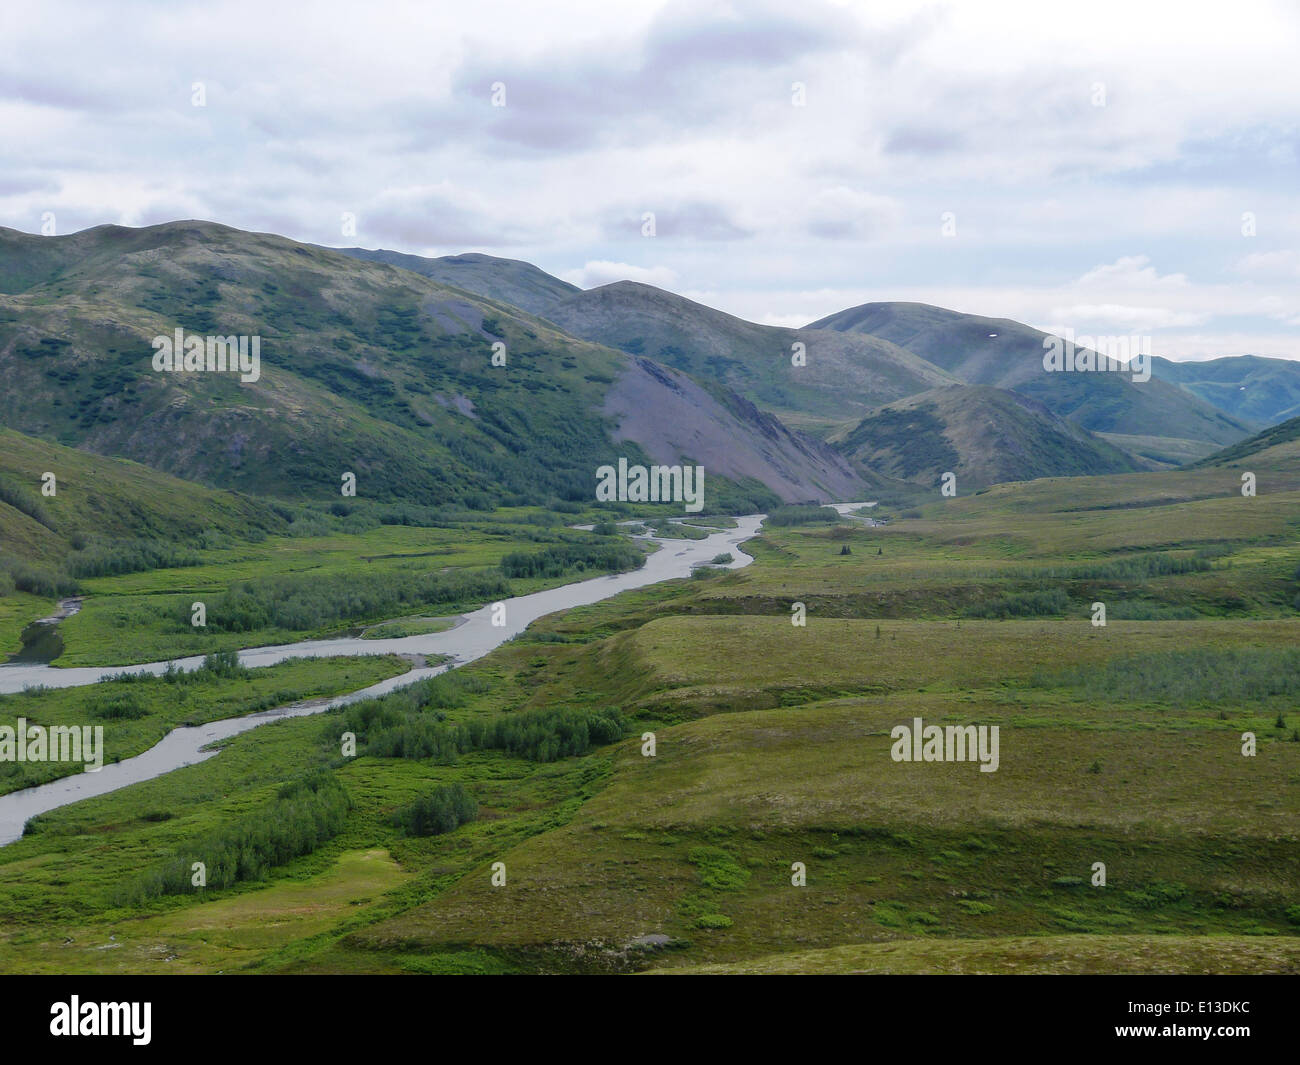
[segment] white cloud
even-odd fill
[[[625,263],[608,261],[588,261],[583,267],[560,272],[560,278],[585,289],[596,287],[620,281],[632,281],[669,289],[677,283],[677,274],[667,267],[641,267]]]
[[[1300,252],[1295,249],[1279,250],[1252,254],[1244,257],[1236,263],[1234,269],[1243,276],[1273,280],[1277,279],[1294,280],[1300,277]]]
[[[1169,289],[1186,287],[1187,279],[1184,274],[1159,275],[1146,255],[1122,257],[1112,263],[1099,265],[1086,272],[1078,279],[1077,284],[1080,288],[1098,287],[1103,288],[1121,284],[1128,289],[1139,288],[1143,289],[1162,288]]]
[[[858,191],[842,185],[817,191],[809,200],[805,215],[805,228],[812,236],[833,239],[870,239],[881,236],[896,228],[901,218],[900,206],[894,198]]]
[[[1066,307],[1056,307],[1049,312],[1052,317],[1063,322],[1088,322],[1092,329],[1101,326],[1143,330],[1161,329],[1179,326],[1203,325],[1211,317],[1205,313],[1181,312],[1165,307],[1149,307],[1111,303],[1107,304],[1078,304]]]
[[[757,318],[758,323],[763,325],[795,329],[805,327],[812,319],[808,314],[782,314],[766,313]]]

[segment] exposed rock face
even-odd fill
[[[607,393],[603,412],[615,421],[615,440],[635,440],[657,463],[672,464],[686,459],[703,464],[708,474],[736,479],[752,477],[764,483],[787,502],[857,498],[865,486],[843,457],[817,439],[792,430],[740,397],[723,393],[720,400],[686,375],[643,358],[629,358],[627,367]]]

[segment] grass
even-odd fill
[[[293,659],[268,667],[225,676],[192,673],[173,678],[138,675],[82,687],[37,690],[0,696],[0,725],[14,726],[18,718],[25,718],[30,725],[103,725],[105,765],[142,753],[178,726],[191,726],[352,691],[408,671],[410,664],[395,656],[375,656],[329,659]],[[0,761],[0,795],[83,771],[80,763]]]
[[[468,749],[453,763],[338,754],[345,713],[281,722],[236,737],[218,758],[46,816],[40,833],[0,850],[0,967],[14,971],[216,971],[437,973],[690,971],[1067,972],[1295,972],[1300,965],[1300,743],[1293,742],[1297,572],[1295,489],[1244,499],[1198,494],[1212,471],[1026,484],[921,509],[878,529],[835,523],[770,528],[748,547],[756,564],[706,581],[676,580],[550,617],[459,672],[461,696],[415,711],[451,725],[490,724],[534,711],[619,709],[632,726],[625,738],[581,756],[540,763],[502,749]],[[340,836],[254,881],[196,899],[161,898],[124,909],[115,901],[121,884],[159,856],[264,807],[281,783],[317,766],[337,775],[354,805]],[[1001,766],[893,762],[890,729],[920,716],[928,723],[998,726]],[[434,790],[460,784],[477,805],[479,819],[437,836],[403,836],[393,815]],[[1057,590],[1066,604],[1048,616],[996,620],[968,616],[973,606]],[[1154,618],[1090,624],[1093,600],[1148,607]],[[445,545],[469,565],[510,544],[483,536]],[[399,555],[427,548],[426,530],[369,532],[370,543],[406,537]],[[807,626],[791,625],[791,602],[807,604]],[[1106,864],[1106,886],[1091,886],[1094,863]],[[1245,731],[1257,735],[1257,754],[1242,756]],[[495,862],[505,863],[507,884],[492,886]],[[643,733],[655,733],[655,756],[645,756]],[[282,563],[295,552],[268,537]],[[343,540],[333,566],[351,566]]]
[[[369,627],[361,634],[363,639],[390,639],[429,634],[446,631],[454,627],[456,622],[456,618],[405,618]]]
[[[307,593],[331,586],[373,587],[380,580],[407,584],[451,574],[503,581],[499,567],[505,556],[522,549],[528,554],[557,539],[595,545],[601,538],[562,529],[553,531],[525,522],[523,513],[513,523],[477,521],[436,528],[385,525],[356,534],[313,537],[268,536],[263,542],[201,552],[202,564],[82,581],[88,596],[81,612],[59,625],[66,646],[57,666],[120,665],[339,635],[392,618],[365,614],[348,602],[338,602],[339,620],[306,629],[268,625],[249,631],[219,631],[217,610],[225,592],[241,582],[274,579],[290,581]],[[509,579],[508,595],[520,595],[568,582],[575,574]],[[464,612],[508,594],[500,590],[490,597],[430,602],[440,615]],[[212,624],[202,629],[189,624],[193,602],[205,602]]]
[[[738,963],[653,969],[658,974],[829,974],[833,973],[912,974],[1084,974],[1102,971],[1120,974],[1300,974],[1300,940],[1262,940],[1256,937],[1129,936],[1066,935],[937,941],[932,940],[850,945],[764,956]]]

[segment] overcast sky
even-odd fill
[[[647,281],[758,322],[796,325],[868,300],[917,300],[1084,334],[1149,334],[1156,353],[1184,359],[1246,353],[1300,357],[1300,3],[1086,2],[954,3],[575,0],[464,0],[458,3],[119,3],[5,3],[0,23],[0,224],[35,233],[49,211],[60,235],[106,222],[137,226],[195,217],[329,245],[379,247],[430,255],[473,250],[527,260],[585,287],[626,278]],[[356,217],[356,237],[342,233],[345,211]],[[655,237],[642,236],[646,212],[655,214]]]

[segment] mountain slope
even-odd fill
[[[1175,362],[1159,357],[1153,359],[1153,376],[1177,384],[1218,409],[1236,418],[1270,426],[1300,415],[1300,362],[1254,356],[1233,356],[1198,362]]]
[[[1132,456],[1054,414],[1037,401],[1006,390],[983,386],[962,385],[933,390],[882,407],[853,427],[832,438],[832,442],[861,468],[923,485],[937,485],[944,472],[955,472],[959,492],[992,484],[1052,476],[1073,476],[1132,472],[1143,467]]]
[[[1043,367],[1044,341],[1048,334],[1011,320],[988,318],[915,303],[869,303],[833,314],[811,324],[809,328],[868,334],[890,341],[939,366],[965,383],[993,385],[1037,399],[1053,412],[1093,432],[1146,438],[1148,453],[1172,463],[1183,462],[1189,453],[1200,456],[1245,437],[1257,426],[1230,416],[1166,380],[1133,381],[1129,372],[1046,372]]]
[[[445,285],[452,286],[489,299],[509,304],[545,318],[550,307],[569,296],[581,291],[578,287],[553,276],[527,262],[474,253],[429,258],[392,251],[354,248],[332,249],[351,257],[407,269]]]
[[[0,297],[0,367],[9,385],[0,396],[0,419],[22,432],[104,454],[117,455],[208,485],[285,498],[338,499],[343,474],[356,474],[358,496],[427,503],[593,498],[596,468],[623,454],[640,459],[635,439],[614,444],[614,425],[604,411],[608,391],[637,368],[630,356],[575,339],[513,307],[471,296],[408,271],[283,239],[189,220],[136,230],[108,225],[65,237],[42,238],[0,229],[0,275],[9,287]],[[178,329],[188,334],[261,337],[261,377],[246,383],[230,372],[159,373],[153,369],[151,339]],[[808,470],[758,468],[755,477],[789,484],[793,499],[821,498],[824,463]],[[736,407],[725,426],[733,439],[758,441],[786,431]],[[678,391],[666,390],[653,413],[664,424],[692,416]],[[506,366],[492,365],[493,344],[505,344]],[[695,461],[717,469],[721,453],[700,453]]]
[[[213,531],[240,538],[285,530],[288,522],[271,506],[254,499],[189,483],[127,460],[108,458],[32,438],[0,427],[0,557],[55,560],[89,537],[165,538],[183,549],[189,537]],[[42,495],[42,480],[47,471],[55,475],[55,495]]]
[[[944,384],[957,383],[955,378],[891,343],[877,339],[827,331],[771,327],[751,323],[646,284],[619,282],[576,293],[552,306],[545,316],[570,334],[662,362],[691,374],[713,378],[791,424],[823,429],[857,418],[879,404]],[[794,366],[792,344],[805,345],[806,365]]]
[[[791,432],[774,416],[760,412],[752,403],[723,389],[704,387],[685,374],[643,358],[634,359],[634,369],[623,376],[609,392],[603,411],[617,421],[616,439],[635,440],[658,463],[673,463],[677,456],[713,455],[707,469],[737,482],[752,478],[763,482],[785,501],[807,500],[832,501],[852,499],[860,494],[864,481],[836,450],[814,437]],[[736,434],[733,427],[738,423],[760,427],[757,433]],[[658,413],[670,406],[678,413],[667,421]]]
[[[1263,471],[1300,470],[1300,416],[1277,425],[1193,464],[1188,468],[1228,467]]]

